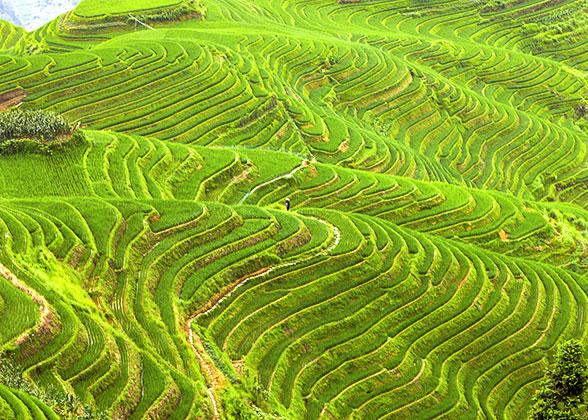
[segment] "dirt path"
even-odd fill
[[[247,198],[257,190],[265,186],[277,181],[281,179],[286,179],[290,178],[297,172],[307,167],[306,163],[302,163],[301,165],[295,168],[290,172],[273,178],[260,184],[259,184],[245,194],[245,196],[240,200],[239,205],[243,204]]]
[[[220,414],[216,397],[214,393],[218,386],[218,382],[213,374],[213,372],[217,371],[213,364],[208,361],[202,356],[201,351],[197,348],[196,343],[197,343],[202,347],[200,338],[192,331],[192,323],[195,317],[192,317],[189,321],[187,325],[190,344],[199,361],[201,372],[205,373],[209,383],[207,391],[213,407],[214,419],[220,420]],[[216,372],[218,376],[221,372]]]
[[[5,93],[0,94],[0,111],[4,111],[10,109],[10,108],[19,106],[27,96],[23,89],[16,89]]]

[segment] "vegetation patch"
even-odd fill
[[[57,390],[53,388],[41,388],[23,378],[23,369],[0,354],[0,386],[4,385],[6,388],[0,390],[5,392],[9,391],[17,397],[24,399],[28,405],[33,404],[38,406],[37,410],[41,410],[59,415],[61,418],[71,420],[108,420],[110,417],[109,413],[102,411],[97,411],[90,405],[84,404],[73,394]],[[8,416],[8,413],[14,414],[6,404],[1,404],[5,401],[0,397],[0,419],[10,420],[17,417]]]
[[[5,113],[3,147],[12,156],[0,156],[0,262],[11,275],[0,277],[0,350],[23,369],[16,375],[40,390],[61,390],[95,410],[113,413],[112,419],[285,419],[289,420],[374,419],[529,419],[537,387],[542,407],[570,411],[559,384],[569,370],[551,370],[556,387],[541,381],[542,360],[555,354],[559,342],[571,339],[587,344],[588,274],[588,83],[587,0],[395,1],[333,0],[277,2],[260,0],[206,2],[206,20],[199,0],[83,0],[79,7],[30,34],[0,23],[0,108],[51,109],[64,117],[35,117],[18,110]],[[39,419],[37,391],[0,383],[0,410],[8,418]],[[42,153],[73,145],[77,134],[88,136],[86,144],[51,156]],[[81,121],[92,130],[76,132],[67,121]]]
[[[56,151],[62,150],[69,145],[75,145],[83,142],[83,135],[73,128],[67,119],[53,112],[38,110],[11,110],[0,114],[0,154],[11,154],[19,152],[41,152],[50,154]]]
[[[586,409],[581,410],[578,406],[583,405],[586,386],[588,379],[588,370],[584,357],[584,348],[578,340],[570,340],[560,345],[557,352],[554,365],[546,369],[545,376],[533,399],[534,403],[531,414],[531,420],[579,420],[586,417]]]

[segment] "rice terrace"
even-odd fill
[[[287,420],[440,419],[585,419],[584,386],[588,384],[585,349],[588,339],[588,0],[82,0],[75,8],[31,33],[0,19],[0,420],[114,419]]]

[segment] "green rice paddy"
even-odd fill
[[[164,7],[173,6],[181,3],[183,0],[143,0],[139,1],[135,0],[105,0],[98,2],[94,0],[83,0],[74,8],[74,13],[82,17],[92,17],[110,14],[120,14]]]
[[[83,0],[76,8],[30,34],[0,20],[0,110],[11,108],[54,110],[78,126],[86,141],[52,154],[33,152],[0,155],[0,418],[53,419],[86,415],[96,419],[525,419],[545,361],[562,341],[574,337],[588,344],[586,324],[588,305],[588,42],[584,0],[479,2],[377,0],[373,1],[116,1]],[[139,15],[152,30],[127,17]],[[79,405],[68,412],[67,400]]]

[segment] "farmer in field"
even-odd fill
[[[290,199],[288,198],[286,198],[285,202],[286,210],[289,211],[290,207]]]

